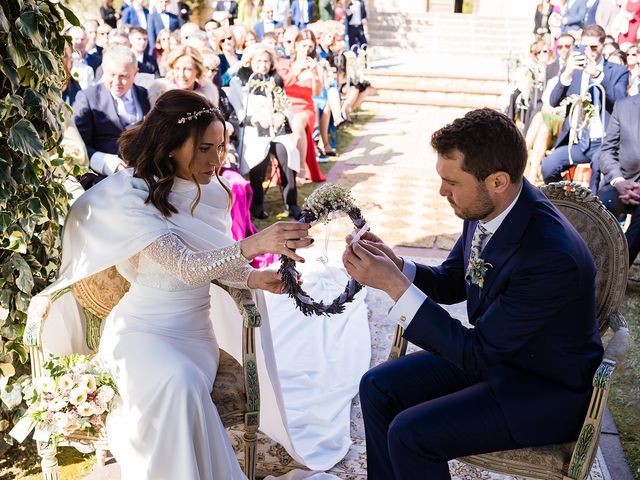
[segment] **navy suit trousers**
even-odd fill
[[[503,415],[486,380],[467,374],[444,358],[422,351],[376,366],[362,377],[360,388],[360,397],[365,425],[368,471],[368,480],[433,480],[450,479],[447,461],[462,456],[521,447],[512,439]]]
[[[552,153],[543,160],[542,165],[542,173],[543,179],[546,184],[553,182],[560,181],[562,172],[569,169],[571,165],[569,161],[569,147],[566,145],[561,145],[554,149]],[[600,171],[598,161],[598,155],[601,145],[601,141],[591,141],[589,146],[584,152],[579,144],[571,146],[571,159],[574,164],[590,163],[592,170],[590,189],[595,193],[599,184]]]

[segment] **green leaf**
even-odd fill
[[[74,26],[80,26],[80,22],[76,15],[68,8],[64,5],[62,3],[58,3],[58,5],[64,13],[66,18],[68,22]]]
[[[7,18],[1,5],[0,6],[0,29],[5,32],[9,32],[10,26],[10,24]]]
[[[18,74],[15,68],[11,64],[4,60],[0,59],[0,72],[10,80],[12,92],[14,92],[18,89],[19,85],[19,79]]]
[[[20,255],[13,255],[11,259],[14,269],[18,271],[18,276],[16,280],[16,284],[19,289],[23,292],[29,294],[32,290],[34,286],[34,281],[30,266]]]
[[[42,45],[42,37],[38,29],[37,15],[35,11],[27,11],[20,16],[16,21],[15,25],[23,36],[27,39],[30,39],[36,48],[40,48]]]
[[[14,230],[9,236],[9,245],[6,249],[20,253],[26,253],[27,249],[27,244],[24,237],[23,233],[18,230]]]
[[[25,119],[22,119],[11,128],[9,133],[8,144],[13,150],[21,152],[28,156],[38,158],[44,156],[43,145],[32,123]]]
[[[8,50],[9,56],[14,63],[16,68],[20,68],[27,64],[28,60],[28,56],[26,48],[23,42],[13,34],[9,33],[8,36]]]

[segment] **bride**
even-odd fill
[[[253,236],[235,243],[230,236],[230,193],[217,175],[225,154],[225,122],[218,110],[199,94],[175,89],[162,95],[143,123],[122,134],[120,149],[131,168],[115,174],[78,199],[66,217],[63,244],[63,263],[58,280],[40,295],[45,297],[83,278],[114,265],[132,286],[106,319],[98,354],[113,365],[123,405],[110,414],[107,426],[110,448],[121,467],[122,479],[244,479],[210,395],[219,360],[217,335],[219,322],[236,320],[209,285],[215,279],[228,285],[280,293],[284,287],[277,272],[253,270],[248,263],[260,253],[284,254],[304,262],[293,250],[311,245],[307,224],[279,222]],[[77,328],[70,316],[61,315],[46,322],[42,342],[47,351],[59,354],[77,350]],[[282,426],[287,421],[281,418],[276,423]],[[263,354],[270,361],[269,352]]]

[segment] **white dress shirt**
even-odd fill
[[[423,292],[413,283],[417,269],[416,265],[410,260],[403,259],[404,263],[403,269],[403,273],[412,283],[410,286],[391,309],[388,315],[391,319],[406,329],[417,312],[427,298],[427,295]],[[522,187],[512,202],[506,209],[493,219],[487,222],[480,222],[489,233],[483,242],[482,249],[489,243],[493,235],[501,225],[506,217],[515,205],[521,193]]]

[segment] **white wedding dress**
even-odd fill
[[[113,364],[123,404],[108,417],[109,446],[121,466],[122,479],[236,480],[244,478],[210,396],[218,364],[218,345],[240,360],[242,320],[232,299],[221,289],[208,283],[213,279],[235,286],[245,286],[250,269],[230,235],[229,198],[217,181],[202,187],[200,203],[191,211],[197,188],[190,182],[177,179],[168,200],[179,210],[167,219],[145,201],[148,193],[145,183],[126,170],[109,177],[78,198],[65,221],[62,263],[58,280],[34,298],[29,314],[47,318],[41,335],[45,354],[87,353],[84,318],[71,293],[62,294],[45,312],[36,305],[81,279],[115,265],[132,286],[106,320],[98,354]],[[297,334],[297,346],[313,345],[317,364],[326,361],[320,339],[333,341],[331,368],[321,369],[326,378],[341,372],[339,350],[349,348],[351,325],[367,328],[363,296],[354,304],[357,320],[336,321],[332,330],[312,321],[294,313],[279,330],[272,332],[263,294],[256,290],[253,297],[264,321],[256,336],[261,400],[260,430],[282,445],[294,459],[314,470],[326,470],[342,458],[350,445],[348,421],[349,407],[359,379],[369,362],[366,348],[356,368],[350,368],[349,386],[337,381],[329,385],[312,370],[307,379],[316,383],[304,405],[305,390],[300,383],[305,368],[314,364],[311,357],[297,367],[291,355],[275,360],[274,339],[282,349],[287,348],[282,339]],[[305,424],[304,412],[314,412],[313,421]],[[353,348],[344,360],[353,364]],[[324,337],[318,337],[318,327],[324,331]]]

